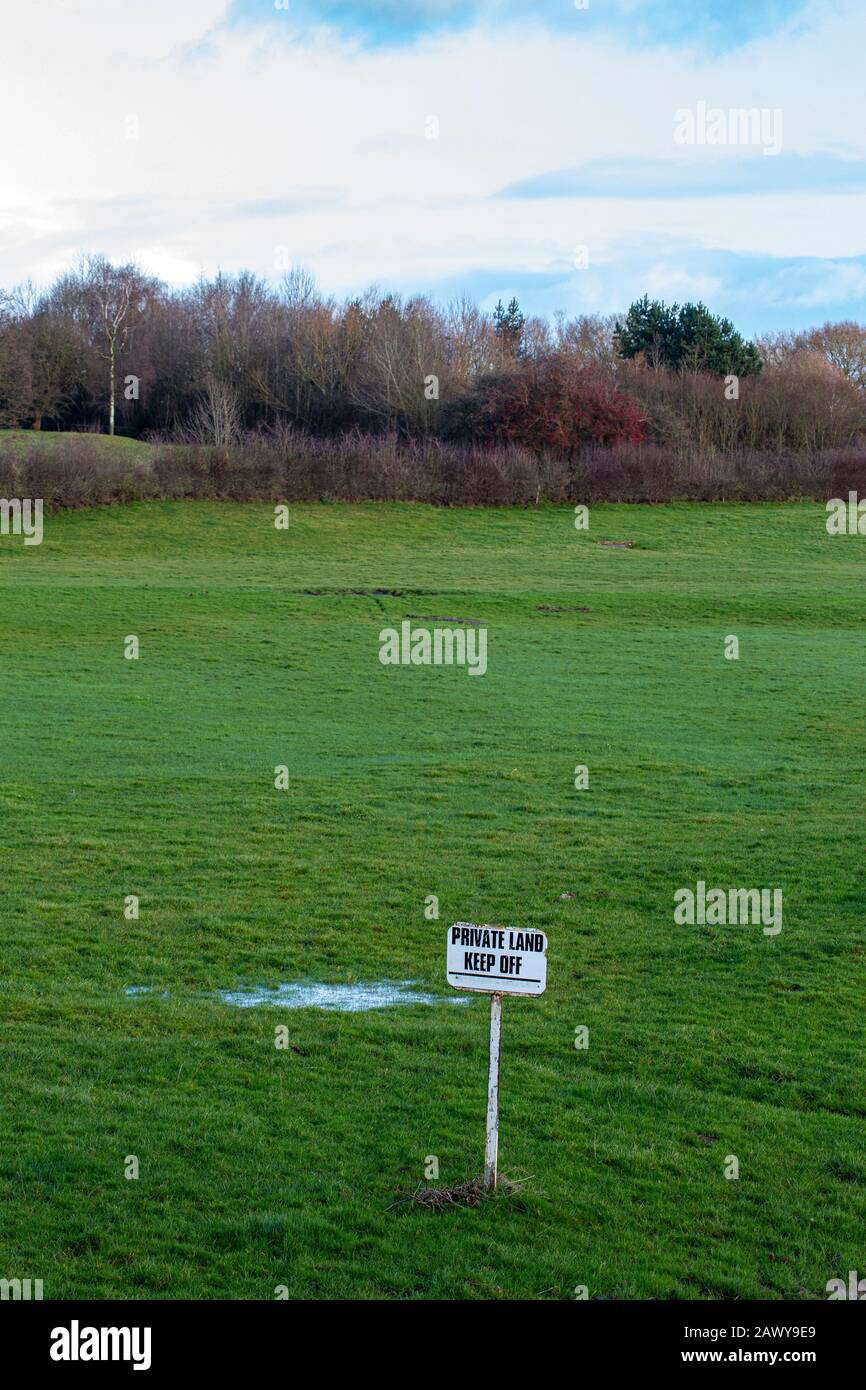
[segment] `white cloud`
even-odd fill
[[[134,247],[131,258],[147,273],[171,285],[180,286],[189,283],[197,277],[198,267],[195,262],[178,256],[163,247]]]
[[[4,64],[0,124],[6,133],[0,205],[1,280],[50,275],[85,249],[126,257],[140,247],[150,268],[174,281],[244,265],[277,276],[283,256],[311,267],[326,288],[349,293],[372,281],[417,285],[481,270],[546,274],[570,265],[576,244],[588,245],[594,266],[645,259],[645,288],[711,298],[717,278],[677,266],[677,246],[725,248],[742,254],[843,257],[862,254],[866,195],[798,193],[773,198],[506,200],[492,196],[507,184],[594,159],[673,157],[673,112],[696,103],[783,108],[786,149],[809,153],[831,147],[851,155],[866,155],[861,66],[866,37],[866,13],[853,8],[805,33],[790,32],[710,62],[671,48],[640,52],[608,39],[503,24],[428,38],[404,50],[366,51],[333,35],[313,39],[293,29],[291,15],[276,12],[255,29],[221,27],[228,0],[63,0],[3,8],[0,35]],[[294,198],[297,209],[268,218],[240,206]],[[605,280],[571,277],[574,302]],[[303,205],[303,190],[332,189],[334,197]],[[428,116],[439,119],[439,140],[424,139]]]

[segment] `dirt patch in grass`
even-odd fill
[[[483,624],[483,620],[453,616],[433,615],[422,615],[411,613],[406,615],[407,618],[412,620],[430,622],[445,622],[450,623],[474,625],[478,626]]]
[[[414,1192],[398,1200],[389,1210],[406,1203],[438,1211],[454,1207],[474,1207],[497,1196],[511,1198],[520,1193],[530,1178],[512,1179],[501,1176],[493,1189],[485,1187],[483,1179],[479,1176],[452,1187],[434,1187],[419,1185]]]
[[[402,589],[381,587],[372,589],[364,588],[309,588],[298,591],[306,596],[323,596],[406,597],[429,595],[436,592],[422,589]]]

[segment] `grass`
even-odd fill
[[[0,1276],[43,1278],[46,1297],[271,1298],[279,1285],[296,1298],[569,1298],[580,1284],[595,1298],[823,1298],[826,1281],[864,1264],[866,1094],[863,1087],[864,637],[866,551],[857,537],[828,538],[819,505],[593,507],[590,532],[575,532],[570,509],[452,511],[407,505],[296,505],[288,532],[276,532],[269,506],[157,502],[48,516],[42,547],[0,538],[0,695],[3,711],[1,1020],[5,1144],[0,1149]],[[416,980],[445,997],[445,927],[459,919],[543,928],[551,939],[547,995],[505,1002],[501,1164],[521,1190],[472,1207],[404,1202],[437,1156],[440,1189],[478,1176],[484,1136],[487,1003],[355,1013],[229,1009],[211,997],[217,989],[295,980]],[[409,614],[483,619],[489,630],[489,673],[380,666],[378,632]],[[710,885],[783,888],[784,929],[675,927],[673,890],[702,878]],[[125,895],[141,896],[140,920],[124,920]],[[590,790],[574,790],[575,764],[589,765]],[[726,635],[739,635],[740,661],[723,659]],[[141,640],[139,661],[122,658],[126,634]],[[290,790],[274,790],[275,765],[290,767]],[[424,919],[427,895],[439,896],[440,920]],[[589,1027],[589,1051],[574,1050],[577,1026]],[[140,1159],[139,1180],[123,1177],[128,1155]],[[738,1156],[740,1179],[725,1180],[728,1155]]]
[[[14,455],[23,456],[34,449],[42,450],[49,459],[62,455],[68,441],[85,442],[96,450],[100,458],[108,461],[148,462],[152,453],[152,447],[146,443],[126,436],[62,431],[41,431],[0,428],[0,450],[10,450]]]

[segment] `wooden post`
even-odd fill
[[[498,1140],[499,1136],[499,1093],[502,999],[502,993],[491,993],[490,1031],[490,1046],[484,1182],[485,1188],[494,1189],[497,1183]]]

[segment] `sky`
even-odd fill
[[[248,268],[276,282],[289,267],[304,266],[338,299],[377,286],[447,301],[465,293],[488,308],[515,295],[526,313],[619,313],[644,292],[671,301],[701,299],[749,334],[866,316],[866,4],[859,0],[72,0],[5,0],[0,8],[0,131],[0,287],[28,279],[43,285],[87,251],[130,260],[177,286],[216,272]]]

